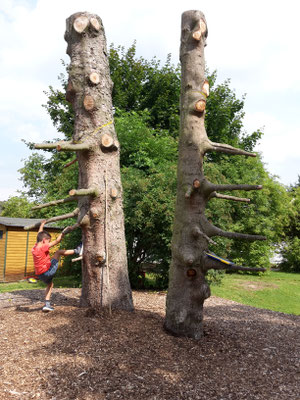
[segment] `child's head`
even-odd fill
[[[41,231],[43,232],[39,232],[37,236],[37,242],[41,242],[45,239],[47,240],[51,240],[51,235],[46,231]]]

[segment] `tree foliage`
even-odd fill
[[[282,270],[290,272],[300,272],[300,175],[298,181],[295,185],[291,187],[288,193],[289,197],[289,201],[290,209],[289,217],[286,222],[284,226],[283,233],[283,238],[282,249],[281,254],[283,259],[280,266]]]
[[[114,85],[112,94],[114,106],[125,111],[141,111],[148,110],[149,114],[148,125],[156,129],[163,129],[168,130],[170,136],[178,136],[179,120],[180,75],[180,69],[171,64],[171,55],[168,56],[165,64],[161,67],[161,62],[154,57],[149,61],[141,57],[136,58],[136,45],[135,43],[126,51],[124,47],[118,47],[110,46],[109,56],[109,60],[111,75]]]
[[[34,215],[33,214],[31,210],[33,203],[29,202],[26,196],[11,196],[8,200],[2,203],[2,207],[0,215],[4,217],[21,218],[30,218]]]

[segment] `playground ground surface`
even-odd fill
[[[55,312],[48,314],[41,313],[43,290],[24,290],[0,294],[0,399],[82,400],[97,399],[138,399],[165,400],[190,399],[213,400],[217,399],[278,400],[299,398],[299,339],[300,317],[244,305],[217,297],[211,297],[204,304],[204,338],[200,341],[170,336],[163,329],[163,322],[165,306],[165,293],[134,292],[135,312],[115,311],[111,316],[104,312],[95,313],[79,307],[80,289],[54,289]]]

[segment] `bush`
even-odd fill
[[[281,254],[283,258],[283,260],[279,267],[280,267],[281,270],[288,272],[300,272],[300,238],[296,237],[289,239],[283,246]]]

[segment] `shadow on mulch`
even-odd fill
[[[89,314],[86,309],[75,308],[67,309],[63,307],[49,317],[54,323],[60,312],[65,317],[67,312],[68,323],[48,329],[50,334],[54,336],[53,344],[41,347],[49,359],[57,358],[65,360],[57,364],[53,363],[39,373],[44,377],[43,389],[49,399],[150,399],[154,400],[201,399],[205,400],[224,399],[296,399],[295,377],[297,373],[296,352],[297,325],[298,317],[256,309],[240,305],[233,305],[205,307],[205,335],[201,341],[170,336],[163,329],[163,316],[158,313],[139,310],[134,312],[114,311],[112,317],[105,313]]]

